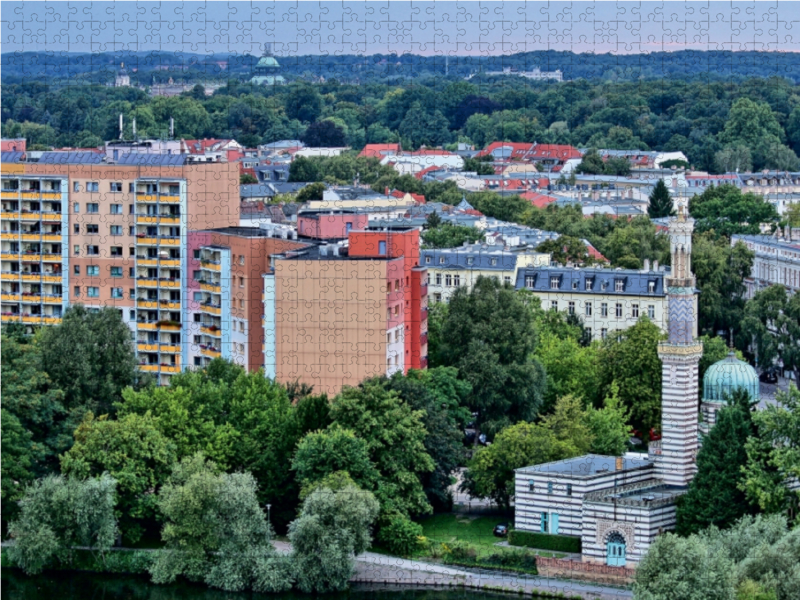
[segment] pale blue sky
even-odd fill
[[[21,2],[3,1],[0,5],[2,21],[2,51],[60,51],[179,50],[200,53],[239,53],[260,54],[264,41],[272,41],[277,54],[365,54],[394,52],[432,55],[501,54],[546,49],[604,53],[630,53],[692,49],[800,51],[800,2],[407,2]]]

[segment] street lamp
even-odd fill
[[[267,503],[266,506],[268,513],[268,523],[270,523],[271,519],[271,504]]]

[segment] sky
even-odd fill
[[[434,2],[385,1],[379,2],[28,2],[0,1],[2,51],[100,52],[166,50],[205,54],[224,53],[261,55],[264,42],[271,42],[276,56],[386,53],[434,55],[496,55],[545,49],[602,53],[635,53],[691,49],[720,50],[800,51],[800,2],[626,2],[449,2],[438,0]]]

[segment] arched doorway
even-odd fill
[[[619,532],[613,532],[608,538],[606,560],[608,566],[626,566],[626,544],[625,539]]]

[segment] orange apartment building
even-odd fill
[[[89,307],[116,306],[135,335],[141,368],[158,374],[160,384],[187,363],[189,333],[182,318],[186,305],[188,244],[188,231],[238,225],[239,215],[238,165],[224,162],[190,163],[186,156],[126,154],[117,161],[93,152],[44,152],[38,162],[4,162],[2,169],[2,321],[36,325],[57,323],[69,304],[81,303]]]
[[[205,231],[190,232],[188,246],[188,295],[185,320],[189,335],[188,358],[186,365],[204,367],[214,358],[220,357],[233,361],[251,372],[263,367],[263,274],[269,270],[270,256],[309,245],[291,238],[285,228],[279,232],[269,229],[246,227],[228,227]]]
[[[414,229],[352,231],[348,233],[347,244],[329,244],[298,249],[273,256],[272,269],[264,275],[264,358],[265,374],[282,382],[298,380],[314,386],[315,392],[335,395],[346,385],[355,386],[367,377],[393,374],[427,366],[427,270],[419,265],[419,231]]]

